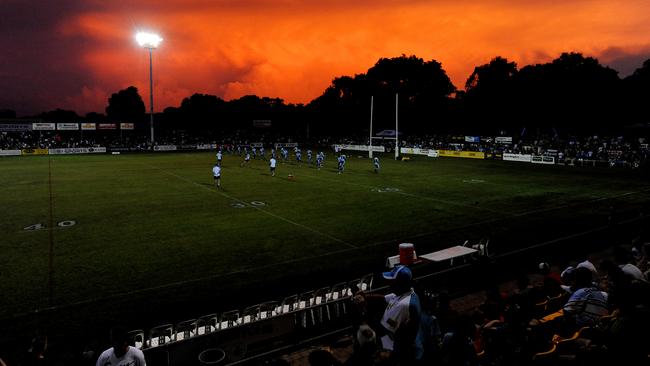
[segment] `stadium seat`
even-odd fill
[[[345,314],[347,310],[344,303],[340,300],[348,296],[347,295],[348,287],[346,283],[339,283],[332,287],[330,299],[335,302],[332,305],[334,317],[338,318]]]
[[[331,290],[329,287],[325,287],[318,290],[314,293],[314,298],[315,314],[316,320],[320,323],[324,323],[324,321],[332,319],[331,318],[330,310],[328,304],[331,299]]]
[[[550,349],[546,351],[541,352],[534,354],[532,360],[534,365],[540,366],[547,365],[557,365],[557,346],[553,343]]]
[[[372,289],[373,280],[375,276],[371,273],[366,275],[361,278],[359,286],[359,289],[363,291],[368,291]]]
[[[313,305],[314,301],[314,295],[313,291],[309,291],[300,295],[298,301],[298,308],[300,309],[304,309],[309,308]]]
[[[351,281],[350,281],[347,286],[344,292],[344,297],[349,297],[353,296],[356,291],[360,290],[361,279],[355,279]]]
[[[127,332],[127,336],[129,340],[129,345],[130,345],[138,349],[142,349],[144,345],[145,342],[144,331],[140,329],[138,330],[134,330]]]
[[[219,323],[217,314],[211,314],[200,317],[197,321],[197,335],[201,335],[211,333],[217,331],[219,328]]]
[[[239,311],[237,310],[231,310],[233,311],[224,312],[221,317],[220,325],[219,329],[223,330],[224,329],[231,328],[240,325],[242,320],[240,317]]]
[[[175,341],[179,341],[187,339],[193,337],[197,334],[197,319],[193,319],[180,322],[175,326],[174,339]]]
[[[245,308],[242,314],[242,323],[245,324],[249,323],[254,322],[260,319],[260,305],[256,305]]]
[[[555,312],[563,308],[563,307],[566,303],[568,300],[568,293],[563,293],[565,294],[561,294],[554,297],[550,297],[547,305],[546,312],[549,313]]]
[[[282,314],[290,312],[296,310],[298,301],[298,299],[297,295],[293,295],[285,298],[282,302],[277,311],[278,314]]]
[[[161,346],[167,344],[173,340],[173,327],[170,323],[152,328],[149,333],[149,337],[147,341],[147,348],[152,348]]]
[[[272,317],[276,315],[277,315],[278,302],[274,301],[271,301],[260,304],[260,319],[264,319]]]

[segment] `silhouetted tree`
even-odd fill
[[[14,110],[8,109],[0,109],[0,119],[11,119],[16,118],[16,113]]]
[[[94,112],[88,112],[85,117],[86,121],[91,122],[101,123],[106,121],[107,117],[105,114]]]
[[[56,122],[77,122],[80,120],[80,116],[74,111],[70,110],[58,109],[42,113],[37,117],[44,120]]]
[[[223,120],[225,109],[225,102],[217,96],[197,93],[188,98],[184,98],[180,106],[179,111],[183,118],[183,127],[203,129],[216,129],[224,127],[218,123]]]
[[[634,73],[623,80],[623,84],[625,89],[625,100],[624,104],[625,110],[624,114],[631,123],[650,123],[650,58],[644,62],[642,66],[634,71]]]
[[[145,105],[136,87],[131,86],[111,95],[108,101],[108,105],[106,108],[107,119],[118,122],[134,122],[132,123],[143,121],[145,114]]]

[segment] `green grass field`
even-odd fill
[[[612,205],[622,215],[649,204],[650,185],[633,171],[616,169],[604,170],[491,161],[416,158],[405,163],[383,158],[381,174],[374,174],[369,159],[350,158],[344,174],[336,174],[332,153],[321,171],[307,165],[280,164],[275,178],[270,176],[266,162],[257,160],[242,169],[239,157],[225,155],[221,191],[214,188],[210,170],[215,159],[213,153],[174,153],[166,154],[29,157],[0,159],[1,215],[0,226],[0,320],[52,306],[65,308],[74,304],[112,303],[115,311],[151,312],[135,305],[146,302],[187,308],[199,298],[226,304],[231,292],[256,291],[275,300],[295,288],[310,288],[382,270],[386,256],[396,254],[398,242],[413,241],[419,254],[488,235],[496,253],[556,238],[605,224]],[[34,224],[50,225],[49,182],[50,165],[54,229],[24,230]],[[50,234],[53,239],[52,298],[49,294]]]

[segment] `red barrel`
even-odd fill
[[[403,243],[399,244],[399,250],[400,264],[405,265],[412,265],[414,261],[415,257],[414,244],[410,243]]]

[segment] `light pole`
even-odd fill
[[[136,33],[136,40],[140,46],[145,48],[149,50],[150,76],[150,117],[151,139],[152,150],[153,149],[154,141],[154,132],[153,117],[154,113],[153,100],[153,92],[152,59],[152,53],[153,49],[157,48],[160,43],[163,39],[159,35],[152,33],[142,32]]]

